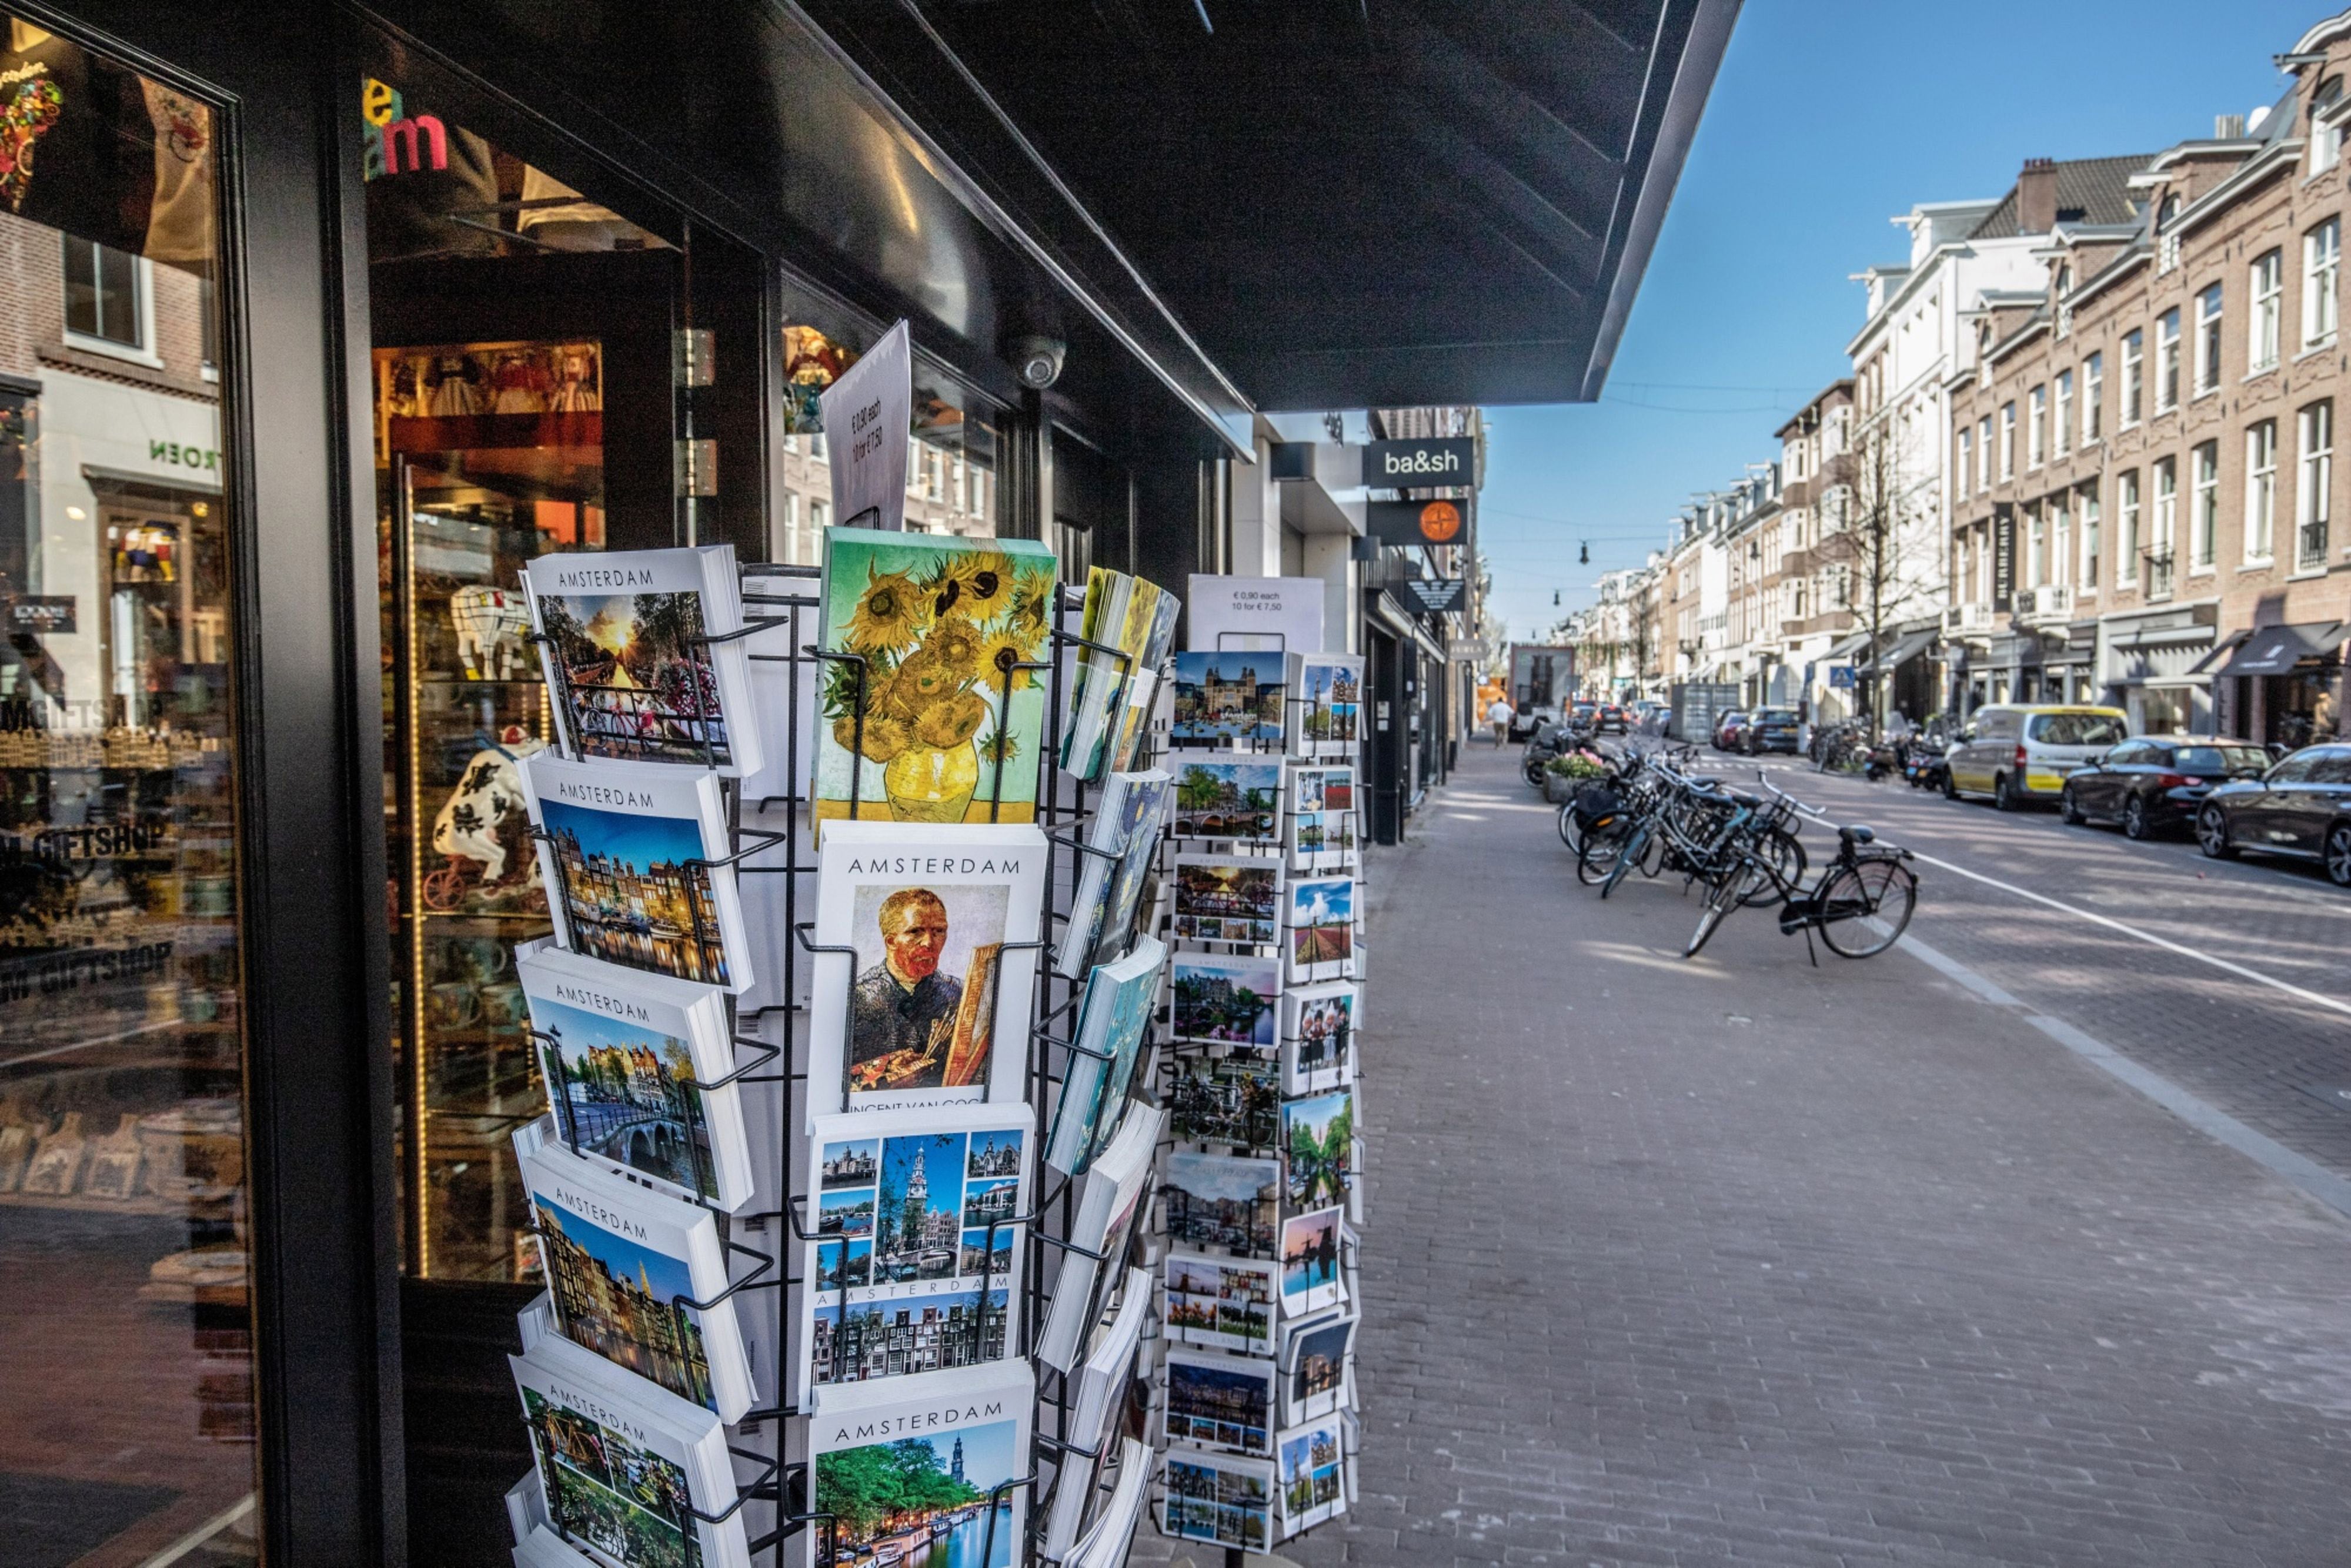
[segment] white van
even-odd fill
[[[1979,709],[1949,753],[1945,791],[1950,799],[1965,795],[1990,796],[2001,810],[2015,810],[2031,800],[2055,802],[2061,796],[2065,778],[2076,768],[2095,762],[2128,734],[2127,716],[2120,709],[2104,706],[2053,705],[1997,705]]]

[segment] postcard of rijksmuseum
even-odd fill
[[[1030,1003],[1036,971],[1048,842],[1038,828],[859,822],[841,822],[826,834],[819,863],[808,1089],[810,1120],[821,1113],[933,1107],[984,1100],[1024,1099]]]
[[[794,1404],[812,1386],[820,1406],[830,1405],[842,1385],[932,1373],[1002,1359],[1018,1341],[1022,1229],[1033,1169],[1033,1115],[1025,1103],[832,1115],[820,1117],[815,1133],[815,1215],[802,1259],[800,1361],[795,1367]]]
[[[593,958],[741,992],[751,984],[747,938],[733,866],[718,864],[732,853],[717,778],[712,772],[643,762],[569,761],[542,751],[519,760],[532,825],[541,831],[538,854],[559,944]]]

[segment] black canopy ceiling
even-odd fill
[[[1097,269],[1122,257],[1135,276],[1099,282],[1146,292],[1260,408],[1590,400],[1597,395],[1730,31],[1740,0],[814,0],[805,10],[860,68],[1025,225]]]

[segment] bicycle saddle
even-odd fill
[[[1866,844],[1874,841],[1876,836],[1873,829],[1865,825],[1855,824],[1839,827],[1838,833],[1841,841],[1855,844]]]

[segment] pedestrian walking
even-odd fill
[[[1491,728],[1494,746],[1499,749],[1505,744],[1512,712],[1510,704],[1498,696],[1487,711],[1487,719]]]

